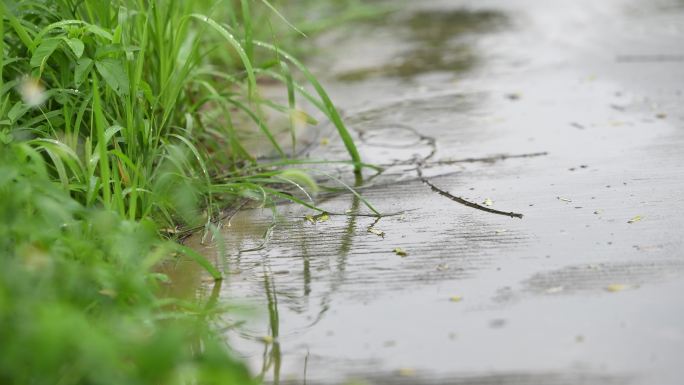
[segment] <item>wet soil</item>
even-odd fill
[[[214,258],[229,273],[220,290],[221,302],[246,305],[249,311],[235,311],[225,318],[227,340],[268,383],[304,384],[680,384],[684,372],[684,152],[684,2],[672,0],[631,0],[552,2],[537,0],[411,1],[384,21],[357,25],[319,40],[324,53],[313,65],[354,131],[365,161],[386,166],[386,173],[374,176],[370,170],[359,192],[387,217],[335,215],[312,222],[304,217],[315,212],[293,205],[279,205],[276,215],[269,209],[245,209],[222,224],[223,246],[197,235],[188,242]],[[329,125],[312,129],[304,156],[313,159],[345,159],[344,151]],[[370,214],[362,201],[348,194],[321,194],[315,203],[335,213]],[[522,219],[493,214],[455,202],[439,191],[494,210],[524,214]],[[350,170],[333,168],[329,171],[347,180]]]

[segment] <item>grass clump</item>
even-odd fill
[[[299,110],[298,98],[304,99],[332,121],[346,147],[357,173],[363,165],[352,139],[325,90],[301,62],[281,48],[306,34],[326,28],[326,22],[309,24],[301,30],[293,29],[274,1],[226,0],[114,0],[0,0],[0,261],[0,384],[252,384],[247,370],[214,335],[209,325],[214,310],[160,295],[159,287],[169,278],[154,271],[160,262],[182,253],[196,259],[217,280],[221,274],[208,261],[159,234],[177,234],[179,227],[191,228],[212,222],[220,207],[245,198],[267,204],[278,198],[308,204],[284,190],[289,185],[315,192],[317,183],[289,157],[282,138],[291,144],[294,153],[296,133],[294,117],[309,116]],[[263,165],[244,145],[244,138],[257,134],[278,159]],[[278,81],[286,96],[282,103],[262,97],[258,89],[264,78]],[[266,123],[270,114],[285,115],[291,123],[277,130]],[[321,13],[323,2],[306,1],[307,15]],[[344,16],[363,15],[365,11],[351,11]]]
[[[215,175],[230,176],[233,183],[247,182],[257,165],[256,159],[244,147],[241,139],[247,126],[255,127],[277,155],[287,157],[275,132],[265,124],[267,113],[297,114],[297,95],[302,95],[334,122],[358,170],[359,154],[337,111],[322,87],[302,64],[275,44],[256,40],[259,34],[254,29],[253,1],[167,0],[150,2],[140,1],[63,0],[53,1],[24,0],[2,3],[3,24],[0,100],[0,129],[6,141],[25,142],[41,152],[51,168],[51,173],[76,200],[87,207],[100,205],[130,219],[151,218],[169,225],[200,220],[191,216],[188,202],[200,201],[210,217],[216,205],[215,199],[230,200],[241,194],[248,183],[218,192],[213,187],[218,181]],[[263,78],[281,80],[289,96],[285,106],[260,97],[256,83]],[[314,94],[294,80],[290,67],[297,69],[314,89]]]

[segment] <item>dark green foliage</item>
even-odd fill
[[[0,384],[176,384],[192,382],[193,378],[208,384],[250,384],[251,380],[245,368],[232,357],[228,350],[208,328],[205,311],[196,304],[184,304],[174,300],[175,306],[162,306],[169,301],[156,295],[157,289],[164,276],[151,270],[161,259],[170,256],[175,244],[158,239],[155,225],[148,221],[135,222],[121,219],[115,213],[83,207],[51,181],[39,155],[27,146],[0,146],[0,302]]]

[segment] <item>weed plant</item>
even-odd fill
[[[268,114],[281,113],[289,122],[287,137],[294,147],[297,119],[310,117],[298,109],[298,98],[305,99],[333,123],[350,156],[349,164],[358,172],[363,165],[352,139],[325,90],[303,64],[283,48],[298,44],[300,36],[326,28],[331,22],[305,23],[297,30],[279,10],[281,4],[264,0],[16,0],[0,0],[0,256],[0,384],[248,384],[252,382],[245,368],[213,334],[208,324],[215,310],[158,295],[158,286],[168,278],[154,271],[159,262],[183,252],[193,258],[218,280],[221,274],[202,257],[159,234],[173,235],[179,226],[191,227],[208,223],[217,216],[217,209],[241,198],[268,204],[277,198],[304,202],[285,191],[287,185],[314,191],[317,183],[287,155],[279,133],[266,123]],[[280,159],[264,165],[246,149],[241,139],[248,130],[255,130]],[[283,104],[260,96],[259,87],[264,78],[280,82],[285,96]],[[330,2],[305,0],[302,14],[318,16],[328,11]],[[344,19],[368,12],[351,1],[333,7]]]

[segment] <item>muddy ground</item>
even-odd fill
[[[233,312],[225,321],[239,326],[226,332],[226,338],[268,382],[302,384],[682,384],[684,370],[684,2],[672,0],[549,1],[535,0],[410,1],[392,16],[324,36],[319,42],[322,51],[313,65],[354,131],[365,161],[387,166],[385,174],[367,180],[361,194],[388,218],[336,215],[313,222],[304,217],[315,212],[292,205],[280,205],[275,223],[270,209],[245,209],[224,224],[225,251],[196,237],[193,244],[216,256],[230,273],[220,290],[220,300],[248,305],[252,310]],[[324,125],[311,132],[303,156],[313,159],[343,159],[344,153],[331,128]],[[317,203],[331,212],[369,214],[362,201],[348,194],[319,196]],[[433,190],[425,180],[441,191],[491,209],[524,214],[522,219],[494,214],[460,204]]]

